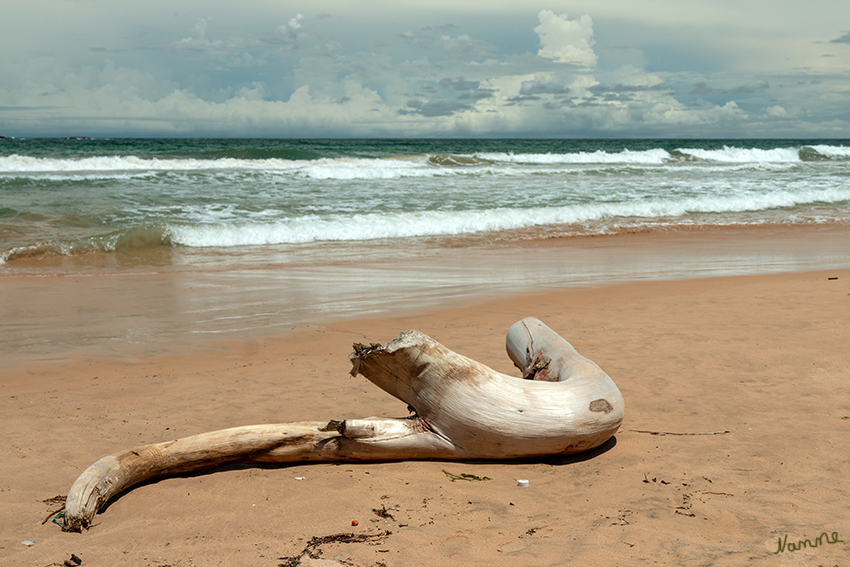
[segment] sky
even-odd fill
[[[550,1],[516,0],[403,2],[379,0],[245,0],[215,3],[202,0],[0,0],[0,135],[19,137],[58,136],[270,137],[581,137],[850,138],[850,4],[845,0],[716,0],[708,2],[673,0]]]

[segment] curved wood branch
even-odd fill
[[[374,418],[324,422],[301,422],[231,428],[132,449],[99,460],[84,471],[74,483],[66,499],[65,531],[81,531],[89,527],[96,513],[109,499],[137,484],[155,478],[201,470],[233,462],[372,461],[424,459],[507,459],[574,453],[600,446],[616,432],[623,418],[623,400],[614,382],[595,364],[577,353],[569,343],[535,318],[526,318],[512,326],[505,341],[508,354],[523,374],[524,380],[500,373],[452,351],[422,333],[407,330],[385,345],[354,345],[352,376],[359,373],[387,392],[410,405],[415,415],[404,419]]]

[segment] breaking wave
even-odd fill
[[[759,149],[726,146],[716,149],[689,148],[609,151],[550,153],[516,153],[434,154],[373,158],[327,158],[307,160],[275,158],[255,159],[224,157],[213,159],[166,159],[129,156],[102,156],[75,158],[49,158],[18,155],[0,156],[0,177],[60,175],[91,177],[163,172],[250,171],[283,173],[319,179],[385,179],[447,175],[468,169],[485,168],[488,172],[509,171],[513,166],[624,165],[661,166],[693,161],[726,164],[798,163],[805,161],[834,160],[850,160],[850,146],[813,145],[794,148]]]
[[[712,223],[741,222],[734,217],[724,217],[724,213],[761,212],[816,203],[824,205],[850,202],[850,188],[825,190],[784,191],[762,194],[694,197],[674,199],[655,199],[519,209],[509,208],[457,211],[385,212],[377,213],[310,215],[284,219],[223,222],[210,219],[206,222],[176,223],[137,227],[74,240],[60,239],[11,248],[0,253],[0,262],[26,257],[45,255],[77,255],[100,252],[125,252],[165,246],[183,246],[193,248],[256,246],[342,241],[360,241],[417,237],[450,236],[558,225],[571,226],[602,221],[602,231],[606,221],[615,222],[628,218],[647,225],[668,218],[672,224],[693,225],[692,215],[720,215]],[[764,223],[763,216],[752,222]],[[809,217],[807,222],[819,222]]]

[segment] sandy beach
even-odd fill
[[[44,349],[8,358],[0,385],[0,426],[5,440],[0,468],[0,564],[45,567],[78,557],[84,566],[277,566],[309,549],[335,564],[388,567],[482,565],[846,565],[850,554],[850,458],[850,399],[846,394],[850,365],[850,269],[815,270],[783,266],[774,274],[737,276],[618,281],[464,297],[444,307],[408,308],[232,338],[181,342],[166,334],[163,343],[105,348],[89,335],[85,348]],[[351,378],[348,357],[353,342],[386,342],[404,329],[419,329],[453,350],[518,377],[504,350],[504,335],[511,324],[525,316],[537,316],[605,370],[619,386],[626,403],[625,421],[613,440],[590,454],[517,463],[421,462],[222,467],[212,472],[156,481],[131,490],[109,504],[86,534],[63,533],[49,518],[82,470],[103,456],[132,447],[238,425],[408,414],[405,406],[360,377]],[[172,275],[150,276],[145,296],[108,293],[109,278],[74,290],[91,295],[79,301],[125,301],[165,312],[174,308],[155,304]],[[2,282],[17,300],[59,297],[74,284],[67,278],[22,277]],[[51,324],[62,330],[87,313],[70,310]],[[483,481],[452,481],[443,471],[489,477]],[[846,231],[830,240],[838,249],[846,244]],[[339,534],[371,535],[366,537],[314,539]],[[819,546],[797,549],[803,539]],[[517,487],[517,479],[529,479],[529,487]]]

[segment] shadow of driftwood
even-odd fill
[[[133,486],[117,494],[100,509],[98,515],[105,512],[112,504],[123,497],[128,493],[145,486],[156,484],[163,481],[175,478],[189,478],[202,477],[221,472],[256,469],[267,470],[285,469],[295,466],[303,466],[313,464],[327,464],[326,462],[320,463],[304,462],[274,463],[254,463],[236,462],[218,466],[208,469],[158,478],[148,480]],[[582,462],[592,459],[609,451],[615,447],[617,443],[616,436],[614,436],[598,447],[578,454],[549,456],[526,459],[496,460],[491,459],[487,460],[433,461],[429,462],[480,463],[498,464],[508,466],[522,463],[526,464],[541,463],[556,466],[564,466]],[[372,464],[386,462],[399,462],[397,461],[370,461],[350,462],[346,464]]]

